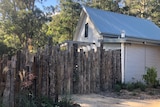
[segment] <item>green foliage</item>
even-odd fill
[[[129,91],[133,91],[135,88],[134,84],[132,83],[127,83],[126,85],[126,89]]]
[[[7,54],[10,58],[15,52],[17,50],[11,47],[9,47],[3,43],[0,42],[0,57],[2,57],[2,55]]]
[[[64,96],[61,101],[58,102],[57,106],[62,107],[72,107],[73,103],[71,98],[67,96]]]
[[[6,33],[1,29],[0,30],[0,58],[3,54],[7,54],[10,58],[17,50],[21,49],[21,46],[17,36],[11,35],[10,35]]]
[[[60,4],[61,12],[58,14],[53,16],[52,19],[53,20],[49,23],[49,27],[48,30],[47,35],[49,35],[53,37],[53,41],[57,43],[60,43],[65,41],[66,40],[71,40],[73,39],[73,35],[75,31],[76,26],[78,21],[81,9],[81,7],[79,3],[78,4],[78,0],[60,0]]]
[[[132,91],[136,89],[140,89],[141,91],[145,91],[146,87],[147,86],[143,83],[138,81],[134,83],[130,83],[126,84],[126,89],[130,91]]]
[[[138,88],[142,91],[145,91],[146,87],[147,86],[143,83],[138,81],[135,83],[134,84],[135,89],[139,89]]]
[[[35,7],[35,0],[26,0],[28,1],[20,0],[1,0],[0,3],[0,13],[2,17],[0,17],[0,27],[3,32],[8,35],[11,36],[11,35],[17,37],[18,41],[21,42],[18,44],[22,46],[20,47],[24,47],[27,46],[28,38],[31,38],[33,41],[35,46],[43,43],[43,40],[41,39],[44,39],[46,35],[44,30],[42,28],[46,21],[46,18],[44,13],[39,9]]]
[[[129,91],[132,91],[136,89],[140,89],[141,91],[145,91],[146,87],[147,86],[143,83],[138,81],[137,82],[129,83],[123,84],[125,83],[121,84],[116,84],[114,88],[115,91],[118,92],[122,89],[125,89]]]
[[[36,100],[34,96],[28,92],[26,91],[27,92],[22,92],[18,95],[20,96],[16,96],[16,103],[17,107],[23,107],[21,106],[26,107],[37,107],[36,102]]]
[[[89,6],[94,7],[100,9],[107,10],[119,13],[130,15],[143,18],[147,19],[151,19],[154,22],[159,26],[160,26],[160,1],[158,0],[126,0],[124,1],[125,5],[123,8],[119,8],[118,3],[121,0],[114,0],[114,3],[113,0],[85,0],[85,3]]]
[[[121,86],[122,89],[127,89],[126,86],[126,84],[124,83],[122,83]]]
[[[99,1],[94,0],[96,1],[92,0],[94,1],[87,0],[86,3],[88,6],[94,7],[100,9],[107,10],[115,12],[120,12],[121,9],[118,7],[118,2],[116,1],[117,2],[113,2],[113,0],[97,0]]]
[[[120,92],[120,91],[122,88],[120,84],[116,84],[114,87],[114,91],[116,92]]]
[[[155,22],[158,26],[160,25],[159,22],[160,21],[158,16],[160,15],[159,13],[160,9],[160,1],[154,0],[131,0],[133,1],[129,0],[126,0],[127,4],[129,7],[129,15],[139,16],[138,17],[149,19],[148,18]]]
[[[16,103],[17,107],[23,107],[21,106],[26,107],[53,107],[54,106],[54,102],[49,98],[45,96],[42,96],[36,97],[32,94],[27,91],[24,91],[20,93],[19,96],[16,97]]]
[[[144,76],[143,74],[143,78],[147,85],[152,86],[150,87],[157,86],[159,84],[157,78],[157,71],[155,67],[150,67],[152,68],[147,68],[147,72]]]
[[[4,55],[2,54],[7,54],[8,52],[7,46],[5,44],[1,43],[0,44],[0,56]]]
[[[42,97],[38,98],[37,104],[38,102],[37,106],[38,105],[37,107],[53,107],[54,103],[51,99],[45,96],[40,96]]]
[[[19,95],[19,96],[14,97],[16,98],[16,106],[19,107],[23,107],[21,106],[26,107],[73,107],[73,105],[77,105],[79,104],[74,104],[71,97],[66,95],[67,96],[62,97],[62,98],[58,103],[52,102],[54,101],[46,96],[43,96],[35,97],[30,91],[26,90],[22,90]],[[0,106],[1,107],[1,104]]]

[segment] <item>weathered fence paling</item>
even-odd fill
[[[15,66],[10,68],[11,70],[15,72],[14,77],[12,77],[14,81],[14,87],[15,93],[19,93],[21,89],[21,82],[19,78],[19,71],[26,71],[26,66],[31,66],[28,68],[30,68],[29,72],[33,73],[36,77],[34,80],[30,89],[34,94],[36,96],[46,95],[56,101],[58,94],[83,94],[111,90],[116,83],[121,81],[121,59],[120,50],[112,50],[106,51],[103,49],[103,45],[99,48],[97,48],[97,51],[91,50],[87,52],[86,52],[81,49],[78,52],[78,44],[73,44],[71,48],[65,50],[60,48],[60,46],[50,46],[50,45],[42,51],[38,51],[34,56],[34,60],[30,61],[27,59],[30,63],[29,65],[25,65],[26,59],[25,54],[22,53],[24,52],[18,52],[16,55],[16,61]],[[0,87],[5,83],[7,89],[7,81],[3,78],[8,78],[6,73],[5,77],[3,73],[3,68],[8,65],[7,64],[6,57],[5,57],[0,60],[0,77],[4,77],[0,79]],[[5,88],[0,88],[0,95],[4,92]],[[8,91],[14,91],[12,90],[14,89],[10,90]]]

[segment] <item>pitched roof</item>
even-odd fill
[[[160,40],[160,28],[152,22],[149,20],[144,19],[131,16],[120,14],[112,12],[102,10],[88,7],[84,6],[83,8],[84,10],[90,18],[93,23],[100,34],[107,35],[113,35],[120,36],[122,31],[125,31],[125,36],[131,38],[147,39],[150,40]]]

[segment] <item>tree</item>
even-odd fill
[[[85,0],[87,5],[93,7],[101,9],[115,12],[129,15],[142,18],[149,19],[156,23],[159,27],[160,25],[160,1],[158,0]]]
[[[6,34],[0,27],[0,56],[2,56],[4,54],[13,55],[16,50],[17,49],[21,48],[19,46],[20,43],[18,37],[13,35],[10,35]],[[15,48],[16,46],[16,49]]]
[[[71,40],[73,39],[73,35],[78,21],[81,9],[81,7],[78,1],[74,0],[60,0],[60,8],[61,10],[59,14],[53,16],[52,19],[51,23],[49,25],[48,33],[46,34],[50,35],[54,36],[53,37],[54,42],[58,43],[62,42],[66,40]]]
[[[120,8],[118,6],[118,2],[121,0],[86,0],[86,5],[100,9],[107,10],[115,12],[118,12]]]
[[[43,34],[42,26],[46,23],[45,22],[46,20],[45,15],[41,10],[35,7],[35,0],[1,0],[0,3],[0,12],[1,16],[2,16],[0,21],[1,25],[1,29],[7,34],[9,35],[13,35],[17,37],[18,37],[19,40],[22,47],[28,47],[28,40],[31,39],[34,41],[36,41],[35,44],[39,44],[39,41],[40,43],[42,37],[39,36],[46,36],[41,34]]]
[[[151,20],[157,24],[159,27],[160,25],[160,17],[159,19],[160,13],[160,1],[158,0],[126,0],[126,2],[129,7],[129,15],[132,15],[138,17],[147,19]]]
[[[152,15],[151,13],[151,17],[150,20],[151,18],[154,22],[155,23],[160,27],[160,1],[158,0],[152,3],[153,8],[154,7],[151,11]]]

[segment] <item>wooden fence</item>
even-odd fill
[[[7,107],[13,107],[14,94],[18,93],[22,90],[26,88],[30,90],[35,96],[44,95],[49,97],[55,100],[57,100],[59,93],[60,95],[67,94],[82,94],[97,93],[101,91],[106,91],[111,90],[116,83],[121,81],[121,59],[120,50],[114,50],[106,51],[103,49],[103,45],[99,48],[98,48],[96,52],[93,49],[85,53],[82,49],[78,52],[78,45],[74,43],[70,49],[61,49],[60,46],[54,46],[50,45],[46,47],[43,51],[39,49],[36,54],[32,54],[28,52],[19,52],[9,61],[6,55],[0,61],[0,95],[3,96],[3,102],[11,101]]]

